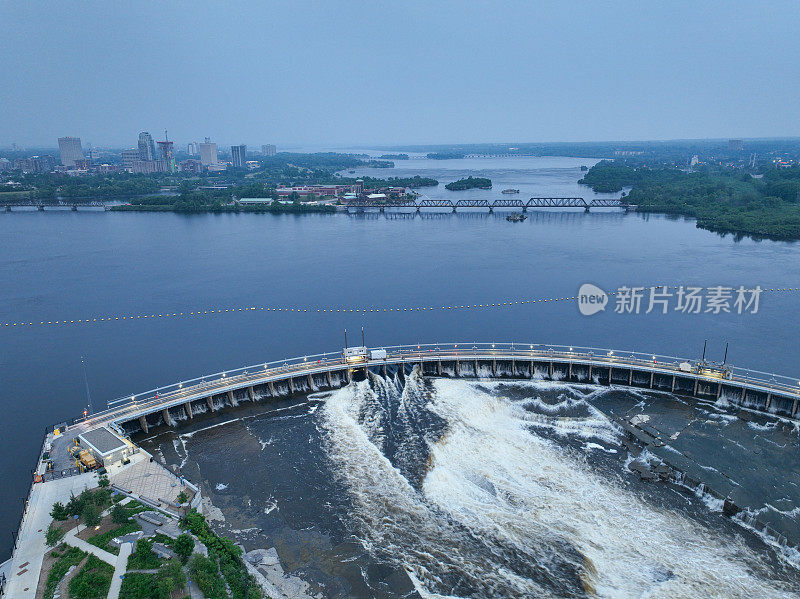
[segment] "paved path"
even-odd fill
[[[74,528],[66,534],[63,541],[68,544],[76,547],[88,553],[93,554],[103,561],[113,566],[116,566],[118,561],[118,556],[104,550],[81,539],[76,536],[76,528]]]
[[[133,549],[133,543],[127,542],[121,545],[119,554],[108,594],[106,599],[118,599],[120,594],[122,579],[121,577],[126,573],[128,557],[129,557]]]
[[[49,549],[45,543],[45,532],[52,519],[50,513],[53,503],[67,500],[72,492],[77,496],[83,489],[97,486],[97,476],[93,473],[80,475],[34,485],[29,500],[29,506],[19,534],[19,548],[14,554],[8,577],[6,595],[15,599],[34,599],[44,554]]]

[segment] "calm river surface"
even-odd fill
[[[317,215],[287,216],[242,214],[196,215],[51,211],[0,213],[0,322],[67,320],[254,306],[309,308],[447,306],[574,296],[582,283],[591,282],[609,291],[624,285],[663,285],[800,287],[800,244],[723,237],[695,228],[693,221],[610,211],[533,211],[524,223],[508,223],[502,213]],[[720,359],[725,340],[731,343],[728,360],[736,365],[800,376],[796,313],[800,293],[766,292],[757,314],[615,314],[612,306],[591,318],[580,315],[574,302],[527,304],[510,308],[403,313],[238,312],[220,315],[51,326],[1,327],[0,370],[3,416],[0,420],[0,476],[4,482],[0,508],[0,561],[7,555],[7,543],[16,524],[45,426],[76,416],[87,403],[80,358],[85,355],[92,398],[97,409],[109,399],[228,368],[341,348],[344,327],[354,332],[365,325],[368,345],[457,341],[513,341],[569,344],[637,350],[673,355],[698,356],[707,337],[712,358]],[[397,162],[396,169],[361,169],[359,175],[385,176],[424,175],[440,179],[440,188],[419,190],[431,197],[498,197],[506,186],[521,189],[520,197],[556,195],[592,197],[592,191],[577,184],[581,166],[595,161],[575,158],[516,158]],[[492,178],[492,191],[447,192],[443,184],[469,174]]]

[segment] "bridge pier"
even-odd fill
[[[174,427],[174,422],[172,419],[168,408],[163,408],[162,413],[163,417],[166,424],[171,427]]]
[[[5,208],[6,213],[7,212],[11,212],[12,210],[11,206],[9,205],[8,204]]]
[[[215,412],[216,410],[213,400],[213,396],[207,396],[206,399],[210,412]]]
[[[633,373],[633,368],[631,367],[629,371],[629,378],[628,385],[631,386],[632,386]]]
[[[256,400],[253,386],[250,386],[247,388],[249,397],[251,402],[255,402]]]
[[[698,389],[699,381],[698,379],[695,379],[693,392],[693,396],[696,397]]]
[[[293,394],[294,394],[294,390],[293,377],[290,376],[288,379],[288,383],[290,395]]]
[[[268,384],[269,389],[271,397],[275,397],[275,391],[274,384],[271,380]]]
[[[744,403],[746,396],[746,391],[747,391],[746,387],[743,387],[742,390],[740,402],[740,405]]]
[[[793,418],[796,416],[798,409],[798,405],[800,402],[798,399],[794,399],[792,410],[791,414]]]
[[[309,390],[313,390],[314,388],[313,378],[311,374],[309,373],[307,376],[308,386],[309,384]]]
[[[183,407],[184,407],[185,414],[186,412],[188,418],[191,419],[193,418],[193,414],[191,406],[191,402],[186,402]]]
[[[140,428],[144,431],[145,435],[149,433],[149,428],[145,415],[141,415],[138,419],[140,426]]]
[[[38,211],[44,211],[44,205],[40,205],[37,207]]]
[[[586,206],[584,211],[586,212],[584,213],[589,213],[590,211],[590,210],[589,206]]]
[[[655,372],[651,371],[650,376],[649,388],[652,389],[654,384],[654,373]]]
[[[771,404],[772,397],[772,393],[768,393],[766,400],[765,409],[768,410]]]
[[[457,211],[455,206],[453,206],[452,211],[452,213],[456,213]]]
[[[591,382],[592,380],[592,365],[590,362],[588,370],[588,381]]]
[[[441,376],[442,374],[442,365],[441,360],[440,358],[437,362],[437,372],[438,376]]]
[[[673,392],[674,393],[676,385],[676,377],[677,376],[673,375],[672,380],[671,392]]]
[[[230,403],[232,407],[234,407],[238,406],[238,403],[235,398],[232,390],[229,390],[227,393],[228,398]]]
[[[77,207],[76,205],[72,205],[71,210],[72,211],[77,211]]]

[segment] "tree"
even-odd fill
[[[195,544],[194,539],[189,535],[184,533],[178,536],[173,543],[173,549],[177,555],[181,558],[182,562],[186,562],[193,551]]]
[[[96,526],[100,524],[101,518],[100,514],[100,510],[96,504],[92,503],[87,503],[84,507],[82,512],[83,520],[86,526]]]
[[[65,531],[60,527],[56,526],[51,522],[46,532],[46,543],[49,547],[53,547],[61,541],[65,535]]]
[[[99,480],[99,487],[103,488],[103,489],[107,488],[110,484],[110,480],[105,476],[101,476]]]
[[[62,521],[66,521],[69,517],[69,512],[67,508],[60,502],[56,502],[53,506],[50,513],[51,517],[55,520]]]
[[[177,503],[182,504],[187,502],[189,498],[185,491],[181,491],[177,497],[177,499],[176,497]]]
[[[129,521],[129,517],[126,510],[123,506],[119,504],[115,504],[111,511],[111,518],[114,523],[119,524],[123,524]]]

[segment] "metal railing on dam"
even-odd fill
[[[108,424],[119,426],[136,420],[143,431],[163,423],[169,425],[197,414],[237,405],[244,401],[254,402],[266,398],[340,387],[350,382],[354,373],[367,369],[387,372],[387,368],[408,365],[420,367],[424,375],[474,378],[537,379],[646,388],[712,400],[723,399],[733,405],[794,418],[799,418],[800,384],[797,380],[774,374],[734,367],[718,368],[712,365],[671,356],[585,347],[513,343],[448,343],[392,346],[370,349],[363,360],[358,362],[347,361],[341,352],[331,352],[259,364],[209,375],[109,401],[107,409],[74,421],[82,428]],[[374,351],[386,352],[386,357],[372,358]],[[157,422],[149,421],[147,417],[155,414]]]

